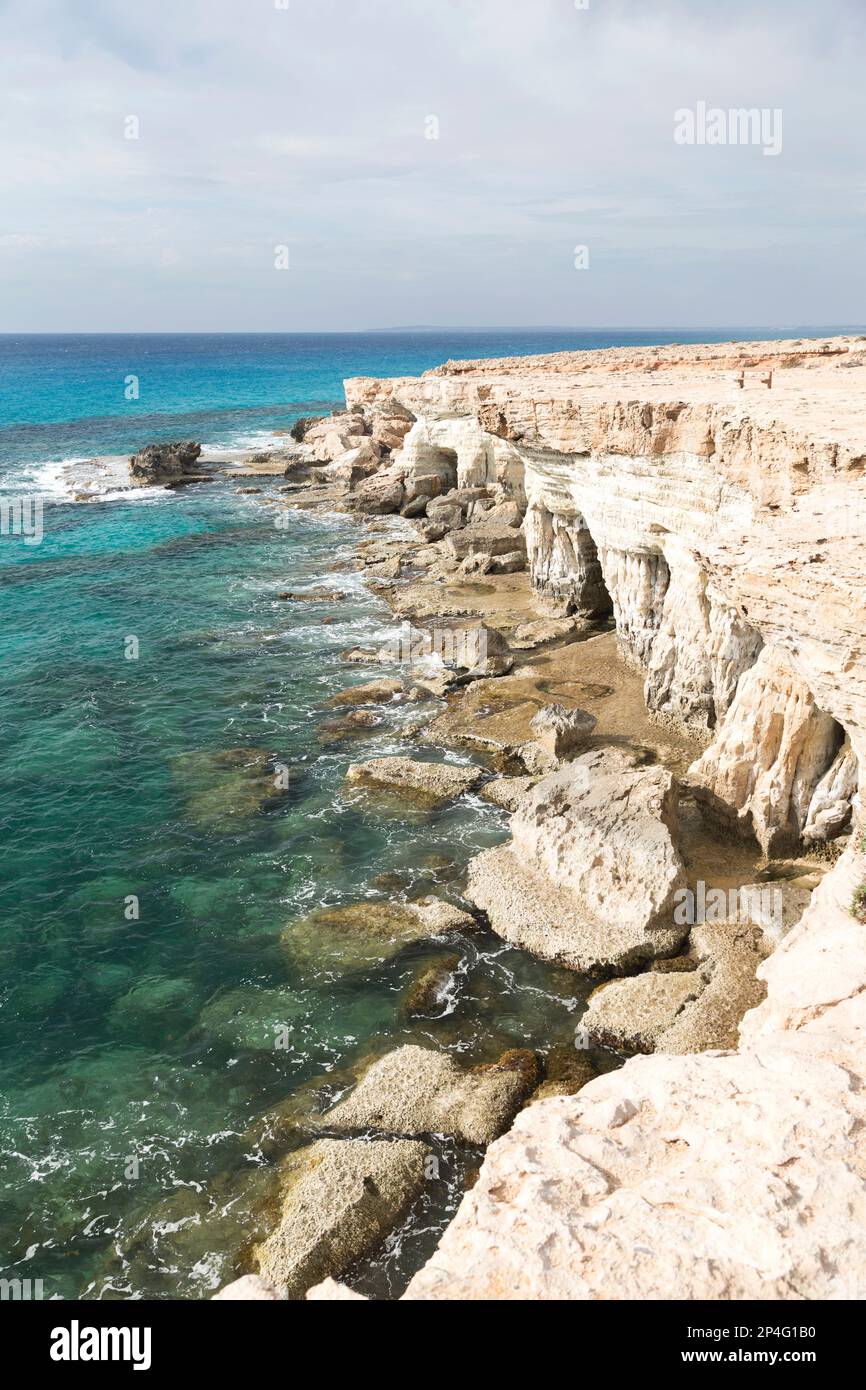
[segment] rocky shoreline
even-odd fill
[[[579,1026],[573,1065],[557,1072],[532,1052],[513,1051],[474,1069],[429,1048],[403,1046],[356,1068],[339,1100],[296,1117],[307,1142],[283,1161],[279,1214],[241,1281],[218,1297],[297,1298],[363,1259],[404,1218],[436,1167],[431,1135],[487,1148],[478,1179],[406,1298],[860,1298],[866,1285],[861,1079],[866,1073],[866,944],[855,908],[866,874],[860,798],[866,733],[866,659],[863,648],[863,427],[846,369],[866,370],[866,341],[838,339],[574,354],[499,362],[449,364],[418,379],[346,382],[347,411],[299,423],[281,446],[243,464],[278,486],[257,499],[273,510],[346,510],[367,518],[373,534],[359,548],[359,568],[403,624],[394,645],[345,658],[382,664],[382,680],[349,689],[323,736],[362,739],[383,701],[417,704],[416,755],[354,762],[343,794],[374,799],[384,814],[419,813],[470,793],[510,810],[510,839],[471,861],[463,909],[434,897],[376,912],[364,903],[286,931],[289,951],[332,930],[339,950],[391,953],[404,942],[472,928],[474,911],[505,941],[599,983]],[[135,456],[139,482],[183,481],[201,461],[187,447]],[[603,1077],[584,1064],[587,1045],[609,1046],[632,1059]],[[778,386],[745,392],[735,379],[769,367]],[[471,750],[479,767],[448,762],[447,749]],[[331,1281],[309,1296],[351,1297]],[[447,989],[447,968],[418,989]],[[403,517],[400,533],[378,529],[389,516]]]

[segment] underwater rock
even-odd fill
[[[401,1009],[406,1018],[430,1016],[440,1012],[449,986],[460,963],[460,956],[452,953],[438,959],[419,970],[405,992],[401,1002]]]
[[[283,798],[296,772],[279,764],[268,750],[252,747],[240,747],[226,750],[195,750],[171,758],[172,776],[186,803],[185,809],[188,819],[199,825],[230,831],[232,827],[224,823],[234,817],[246,818],[258,814]]]
[[[317,726],[317,741],[323,745],[337,743],[349,738],[361,736],[380,723],[380,718],[371,712],[363,709],[355,709],[338,718],[324,721]]]
[[[291,960],[300,965],[329,972],[346,973],[371,967],[389,959],[414,942],[428,939],[453,930],[476,930],[475,919],[468,914],[439,899],[428,898],[413,902],[390,902],[372,900],[331,908],[320,908],[285,928],[281,940]]]
[[[302,1020],[308,1012],[308,1005],[287,989],[259,988],[253,985],[245,985],[220,994],[202,1009],[199,1016],[200,1026],[208,1036],[234,1047],[255,1051],[271,1051],[282,1033]]]

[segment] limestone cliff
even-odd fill
[[[349,410],[397,409],[415,418],[378,487],[398,501],[485,486],[519,507],[531,581],[562,613],[613,614],[623,656],[644,674],[647,708],[670,727],[699,735],[706,748],[689,773],[704,810],[778,854],[839,836],[857,822],[866,779],[866,641],[864,637],[866,506],[866,410],[862,405],[866,339],[712,345],[449,364],[417,379],[347,381]],[[866,1072],[866,936],[849,905],[866,873],[860,830],[798,924],[761,968],[768,999],[742,1022],[740,1052],[637,1058],[573,1095],[531,1105],[489,1151],[481,1175],[428,1265],[412,1282],[409,1298],[862,1297],[866,1289],[866,1146],[861,1086]]]

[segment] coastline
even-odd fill
[[[845,1005],[831,1028],[823,1017],[833,1002],[808,1004],[803,1014],[779,1011],[778,981],[789,977],[785,959],[798,955],[813,963],[807,967],[809,997],[838,987],[814,961],[827,952],[820,933],[841,932],[851,955],[856,996],[858,922],[841,902],[863,874],[860,839],[851,836],[848,822],[857,814],[856,782],[846,807],[826,799],[822,780],[832,773],[835,786],[848,785],[849,737],[853,744],[860,737],[858,724],[841,720],[842,734],[833,734],[828,715],[820,712],[807,699],[796,747],[803,750],[805,738],[816,740],[810,797],[800,801],[802,818],[795,833],[774,819],[779,810],[760,802],[753,783],[748,802],[748,835],[737,824],[739,809],[716,778],[711,795],[706,782],[724,747],[728,723],[737,718],[737,701],[756,697],[749,691],[759,671],[777,669],[780,657],[768,654],[768,631],[753,639],[745,605],[738,618],[730,605],[723,668],[713,668],[708,696],[696,690],[686,593],[680,595],[669,575],[659,594],[676,598],[677,628],[688,636],[674,659],[685,664],[679,676],[668,677],[665,701],[659,701],[651,657],[656,635],[664,635],[664,619],[647,640],[636,631],[623,595],[613,593],[618,641],[626,659],[621,668],[641,671],[650,707],[656,703],[643,757],[616,761],[610,758],[611,736],[604,727],[557,753],[563,713],[572,715],[591,702],[586,697],[586,652],[608,641],[602,631],[591,634],[601,615],[592,613],[599,593],[598,554],[606,587],[620,574],[598,538],[604,523],[591,514],[589,492],[578,510],[570,501],[564,513],[571,533],[567,553],[560,550],[557,561],[535,519],[531,525],[519,496],[515,455],[545,479],[542,506],[550,508],[553,493],[545,455],[550,456],[549,423],[535,434],[527,425],[527,401],[533,418],[539,409],[533,368],[557,371],[557,363],[458,364],[416,382],[346,383],[349,412],[393,401],[414,413],[423,402],[426,414],[416,415],[395,464],[379,465],[357,475],[358,439],[324,466],[340,476],[340,484],[359,495],[361,511],[410,513],[423,498],[420,540],[367,546],[367,570],[397,614],[419,626],[489,623],[491,633],[513,639],[516,632],[535,626],[534,640],[497,673],[469,673],[469,679],[448,680],[434,692],[459,704],[432,723],[432,745],[482,747],[510,785],[501,789],[514,813],[512,821],[514,865],[507,848],[489,852],[495,886],[492,897],[470,865],[469,901],[486,908],[490,923],[505,937],[555,961],[591,973],[598,940],[585,922],[577,932],[575,945],[563,943],[563,892],[571,891],[562,855],[578,852],[595,819],[600,821],[599,806],[588,805],[576,775],[590,763],[608,793],[624,778],[632,778],[636,795],[689,781],[687,800],[715,826],[701,859],[700,834],[690,846],[688,804],[683,823],[648,807],[641,825],[659,814],[669,833],[674,880],[685,882],[685,866],[676,853],[683,851],[693,878],[709,874],[715,890],[733,889],[734,915],[698,924],[677,939],[657,929],[671,903],[661,885],[648,935],[634,937],[619,958],[610,954],[610,941],[595,958],[600,975],[613,981],[594,994],[587,1016],[597,1045],[615,1040],[624,1053],[656,1052],[654,1059],[638,1057],[608,1076],[526,1089],[514,1129],[493,1145],[481,1169],[480,1183],[466,1197],[427,1269],[418,1272],[407,1294],[409,1298],[606,1297],[627,1271],[603,1264],[589,1277],[579,1276],[573,1260],[584,1261],[595,1230],[605,1222],[622,1221],[634,1241],[641,1237],[641,1207],[629,1195],[636,1183],[672,1184],[694,1190],[699,1184],[717,1183],[733,1142],[742,1145],[737,1201],[718,1199],[725,1229],[726,1257],[709,1256],[715,1238],[708,1227],[695,1252],[693,1222],[679,1221],[675,1200],[666,1237],[681,1297],[788,1297],[795,1284],[801,1294],[806,1269],[814,1291],[812,1297],[851,1296],[850,1281],[825,1280],[810,1262],[816,1242],[849,1238],[836,1235],[840,1209],[828,1193],[817,1210],[799,1210],[791,1217],[790,1199],[777,1195],[777,1165],[795,1162],[820,1181],[822,1172],[841,1169],[853,1175],[857,1142],[842,1137],[829,1148],[822,1135],[823,1106],[838,1104],[845,1134],[851,1133],[843,1117],[857,1112],[855,1099],[806,1092],[794,1080],[794,1055],[801,1058],[814,1042],[816,1070],[834,1088],[833,1069],[863,1046],[860,1024],[852,1032]],[[763,403],[749,402],[751,432],[748,472],[737,461],[736,435],[733,445],[734,473],[721,507],[730,509],[739,531],[748,526],[748,494],[756,488],[762,528],[773,511],[793,510],[788,472],[784,491],[778,486],[786,476],[785,450],[807,449],[808,481],[797,482],[800,494],[838,484],[824,482],[823,442],[785,434],[780,452],[778,425],[762,422]],[[537,1219],[519,1197],[506,1227],[494,1193],[503,1182],[533,1191],[535,1164],[527,1159],[526,1145],[540,1143],[555,1172],[554,1135],[571,1126],[568,1149],[589,1155],[599,1135],[619,1176],[596,1197],[604,1210],[577,1237],[573,1229],[574,1203],[581,1210],[591,1199],[580,1195],[580,1164]],[[711,409],[717,432],[743,431],[743,409],[703,404],[698,384],[696,407],[681,403],[663,410],[666,424],[650,453],[663,473],[667,455],[682,486],[678,458],[687,458],[692,468],[717,468],[718,448],[706,444],[700,410]],[[389,1106],[389,1087],[425,1089],[415,1071],[420,1059],[391,1054],[396,1075],[385,1075],[380,1061],[355,1077],[356,1124],[377,1115],[383,1142],[415,1140],[434,1126],[421,1105],[422,1114],[400,1120]],[[657,1144],[669,1142],[667,1124],[659,1111],[658,1090],[678,1093],[674,1126],[690,1130],[695,1124],[707,1133],[703,1151],[674,1174],[659,1166]],[[758,1208],[767,1233],[796,1231],[787,1264],[775,1274],[753,1266],[746,1250],[748,1229],[741,1223],[742,1197],[748,1198],[745,1210]],[[859,344],[759,345],[735,350],[755,372],[773,362],[777,370],[856,352]],[[640,453],[638,429],[647,435],[654,429],[652,408],[630,403],[621,421],[623,407],[603,407],[604,417],[618,433],[616,453]],[[787,916],[757,918],[737,893],[755,879],[783,885]],[[672,1276],[657,1268],[652,1258],[629,1272],[634,1297],[655,1296]],[[739,1081],[751,1097],[745,1111],[734,1100],[710,1106],[707,1087],[716,1074]],[[510,557],[518,551],[504,532],[516,525],[527,536],[535,596],[513,578],[522,567]],[[295,1173],[287,1189],[277,1239],[297,1238],[297,1190],[303,1191],[304,1176]],[[788,1108],[805,1135],[781,1158],[773,1138]],[[833,471],[849,469],[858,485],[856,454],[843,461],[845,422],[834,419]],[[819,685],[823,707],[839,710],[840,686],[819,665],[809,678]],[[553,693],[558,711],[554,744],[531,725]],[[762,1140],[741,1132],[748,1105],[761,1104],[769,1111]],[[571,817],[565,841],[556,845],[545,799],[556,793],[559,816]],[[287,1266],[264,1247],[261,1271],[280,1286]],[[576,413],[570,401],[546,407],[561,434]],[[669,567],[676,556],[685,576],[696,574],[694,560],[666,542],[663,552]],[[771,1090],[756,1091],[750,1075],[774,1056]],[[567,447],[559,440],[554,448],[571,467],[580,446],[569,426]],[[557,1259],[552,1270],[542,1253],[546,1228],[556,1230]],[[594,875],[608,895],[620,891],[603,860]],[[385,787],[403,769],[377,769],[373,787]],[[693,502],[719,519],[719,499],[709,495]],[[454,390],[453,377],[469,376],[467,400]],[[779,697],[759,692],[755,738],[763,738],[759,702]],[[561,622],[577,609],[580,619],[569,638]],[[793,756],[776,744],[777,778],[784,774],[784,758]],[[789,674],[789,696],[803,710],[803,696]],[[556,670],[564,649],[578,669]],[[602,838],[612,836],[615,848],[619,827],[602,823]],[[475,391],[473,371],[494,382]],[[732,873],[725,875],[721,863],[729,844]],[[522,370],[530,377],[530,391],[522,394],[519,379]],[[564,553],[579,557],[570,570],[561,568]],[[634,851],[634,837],[622,836],[622,853]],[[812,850],[806,856],[801,843],[803,831],[811,835]],[[340,1259],[333,1268],[317,1267],[317,1274],[341,1274]],[[550,915],[550,927],[536,931],[540,913]],[[607,468],[614,479],[622,466],[615,456]],[[707,350],[715,371],[724,352]],[[574,699],[578,671],[584,686],[580,701]],[[489,502],[473,526],[473,507]],[[604,451],[597,439],[590,446],[593,459]],[[699,352],[690,356],[699,371],[705,366]],[[341,1296],[328,1286],[314,1297]],[[288,1278],[290,1297],[304,1289]],[[818,894],[811,892],[836,859]],[[720,1267],[708,1280],[706,1259]],[[507,880],[506,906],[501,908],[503,874]],[[711,572],[718,583],[722,568],[717,559]],[[678,761],[675,740],[687,736]],[[850,1195],[842,1200],[855,1200],[847,1177],[842,1188]],[[519,423],[511,423],[506,410],[513,405]],[[322,505],[325,499],[308,497],[302,504]],[[702,724],[708,708],[716,711],[713,721]],[[829,418],[813,408],[814,424]],[[702,545],[701,533],[691,529],[690,538]],[[779,619],[770,628],[778,645]],[[513,587],[503,607],[502,588]],[[669,383],[663,377],[657,384],[665,394]],[[626,364],[644,372],[645,362]],[[754,845],[750,860],[743,841]],[[656,870],[645,860],[650,881]],[[529,493],[529,510],[539,502]]]
[[[419,378],[347,382],[347,410],[306,421],[265,450],[180,454],[158,445],[153,471],[122,495],[144,499],[216,477],[279,534],[289,518],[344,518],[348,553],[270,599],[275,610],[309,615],[325,634],[359,583],[386,605],[392,621],[386,641],[344,650],[343,675],[308,706],[315,748],[340,751],[346,777],[337,798],[369,832],[381,827],[412,868],[381,872],[290,916],[278,939],[295,981],[310,967],[335,990],[375,969],[399,1004],[323,1069],[312,1068],[239,1136],[257,1172],[220,1175],[205,1200],[167,1201],[152,1219],[202,1227],[177,1242],[226,1277],[219,1208],[246,1201],[251,1216],[226,1297],[300,1296],[336,1275],[311,1297],[526,1297],[609,1297],[622,1273],[593,1263],[592,1242],[608,1220],[639,1244],[644,1193],[673,1193],[670,1229],[651,1237],[677,1260],[675,1273],[650,1258],[634,1272],[634,1298],[673,1282],[689,1296],[787,1297],[807,1279],[815,1297],[851,1296],[808,1262],[837,1237],[839,1202],[824,1190],[827,1172],[841,1172],[840,1201],[855,1200],[847,1174],[859,1160],[837,1069],[859,1068],[859,929],[849,904],[864,873],[857,834],[861,679],[856,645],[836,629],[849,606],[856,635],[859,456],[843,366],[859,366],[860,340],[633,352],[449,365]],[[261,810],[265,779],[281,775],[273,746],[252,749],[251,784],[218,754],[185,753],[175,769],[189,811],[211,818],[228,798]],[[291,1039],[295,990],[273,983],[262,995],[221,989],[200,1016],[214,1037],[250,1039],[283,1019]],[[760,1209],[764,1244],[791,1239],[791,1268],[755,1270],[740,1209]],[[791,1212],[778,1183],[788,1162],[823,1188],[815,1213]],[[714,1232],[676,1214],[702,1199],[723,1216],[725,1252],[717,1282],[706,1283],[706,1261],[720,1262]],[[756,1142],[746,1119],[751,1106],[771,1137],[793,1123],[805,1136],[786,1151]],[[582,1184],[599,1142],[615,1179],[599,1194]],[[552,1185],[549,1210],[534,1198],[536,1149]],[[771,361],[785,386],[772,400],[757,389]],[[101,491],[78,491],[86,507],[117,497],[115,479]],[[543,1269],[542,1230],[555,1231],[556,1266]],[[804,1057],[816,1087],[805,1094],[790,1083]],[[753,394],[741,397],[731,361],[752,374]],[[675,1174],[666,1163],[670,1132],[684,1161]],[[831,939],[846,958],[841,974],[828,969]],[[495,1193],[504,1181],[516,1204],[500,1211]],[[740,1171],[732,1189],[724,1171],[735,1150]],[[321,1217],[313,1229],[299,1215],[313,1204]],[[582,1156],[558,1173],[561,1148]],[[450,860],[437,839],[449,823]],[[590,1249],[590,1275],[576,1269]]]

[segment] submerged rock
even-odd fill
[[[231,818],[252,816],[279,802],[285,795],[293,778],[293,770],[278,766],[272,754],[265,749],[242,747],[228,750],[198,750],[178,755],[171,760],[172,776],[185,800],[187,817],[197,824],[230,831],[232,827],[227,823]]]
[[[447,996],[448,989],[460,964],[460,956],[456,954],[449,954],[429,964],[418,972],[405,993],[401,1005],[403,1014],[408,1017],[428,1017],[441,1011],[443,1003]]]
[[[677,847],[676,787],[672,775],[662,768],[641,768],[634,757],[609,749],[587,754],[539,782],[521,801],[511,821],[512,844],[487,850],[470,862],[467,897],[487,913],[492,927],[503,938],[541,957],[583,972],[625,972],[658,955],[673,954],[688,931],[673,924],[673,897],[685,883],[685,868]]]
[[[285,1289],[289,1299],[297,1299],[328,1276],[339,1276],[355,1261],[373,1250],[401,1220],[425,1184],[426,1145],[408,1140],[325,1140],[309,1145],[290,1156],[281,1170],[282,1208],[277,1228],[255,1251],[263,1278]]]
[[[386,757],[350,766],[346,774],[346,785],[374,791],[391,792],[432,808],[456,798],[477,786],[484,776],[482,769],[441,763],[426,763],[404,757]]]
[[[540,1080],[541,1071],[534,1053],[519,1050],[504,1054],[498,1063],[468,1070],[459,1066],[449,1055],[410,1044],[387,1054],[371,1065],[350,1095],[321,1117],[321,1125],[329,1130],[348,1133],[376,1130],[389,1134],[411,1136],[446,1133],[465,1143],[487,1145],[507,1128],[518,1109]]]
[[[325,744],[337,743],[349,738],[361,736],[380,723],[380,718],[369,710],[355,709],[338,718],[324,721],[317,728],[318,743]]]
[[[272,1051],[280,1034],[302,1021],[308,1011],[307,1003],[287,989],[259,988],[253,985],[245,985],[220,994],[203,1007],[199,1016],[200,1027],[209,1036],[233,1047],[256,1051]]]
[[[346,973],[371,967],[389,959],[414,942],[429,939],[453,930],[476,930],[475,918],[442,900],[430,897],[414,902],[397,903],[372,900],[333,908],[320,908],[289,926],[282,934],[281,940],[290,957],[298,964],[330,972]]]

